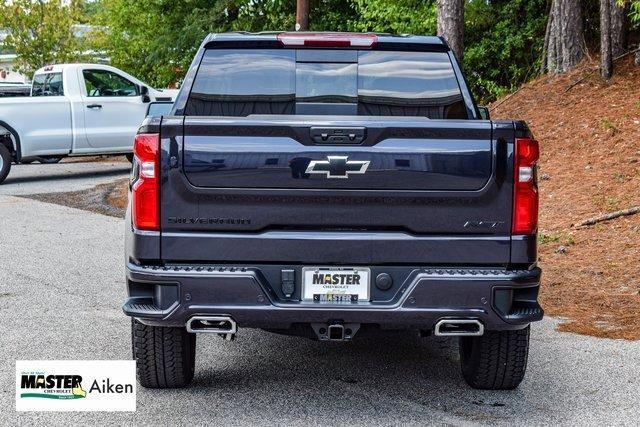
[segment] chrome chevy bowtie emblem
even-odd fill
[[[327,156],[327,160],[315,160],[310,162],[306,170],[306,174],[325,174],[327,178],[340,178],[345,179],[349,177],[349,174],[364,174],[369,166],[370,161],[352,161],[348,160],[348,156]]]

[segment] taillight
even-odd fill
[[[308,33],[303,32],[299,33],[282,33],[278,34],[277,38],[283,46],[288,47],[348,47],[371,48],[376,44],[378,39],[375,34],[359,34],[337,33]]]
[[[136,229],[147,230],[159,230],[160,215],[159,210],[160,206],[159,201],[159,174],[160,170],[159,163],[159,134],[137,134],[134,143],[134,168],[139,168],[135,172],[136,179],[133,183],[131,188],[132,196],[132,218],[133,224]]]
[[[539,158],[539,146],[537,141],[529,138],[516,138],[515,145],[514,196],[512,229],[512,233],[518,235],[529,235],[537,233],[538,217],[538,201],[537,174],[537,162]]]

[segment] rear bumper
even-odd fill
[[[374,301],[366,303],[331,304],[300,301],[300,271],[302,267],[273,265],[226,267],[202,265],[141,266],[129,264],[127,268],[128,297],[123,307],[125,313],[147,324],[162,326],[184,326],[191,317],[197,315],[230,315],[240,328],[288,329],[296,324],[341,322],[345,323],[372,324],[384,329],[411,329],[432,330],[436,322],[443,318],[478,318],[487,330],[518,329],[542,318],[543,312],[537,301],[541,269],[513,270],[485,268],[442,268],[378,267],[372,268],[373,278],[380,270],[389,271],[396,280],[390,291],[377,290],[372,284],[372,294]],[[288,300],[280,290],[279,275],[281,269],[294,269],[296,291]]]

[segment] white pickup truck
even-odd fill
[[[155,90],[134,77],[114,67],[96,64],[62,64],[44,67],[35,72],[30,97],[0,98],[0,184],[9,173],[12,161],[27,163],[36,159],[55,162],[62,157],[103,154],[121,154],[130,155],[136,131],[146,115],[148,104],[153,101],[173,101],[178,90]]]

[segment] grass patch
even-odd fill
[[[604,130],[611,131],[612,134],[617,134],[619,130],[608,117],[605,117],[601,119],[601,126]]]
[[[560,244],[566,246],[570,246],[575,244],[575,241],[572,235],[567,233],[562,232],[552,233],[547,233],[541,230],[538,234],[538,242],[541,244],[547,244],[551,243]]]

